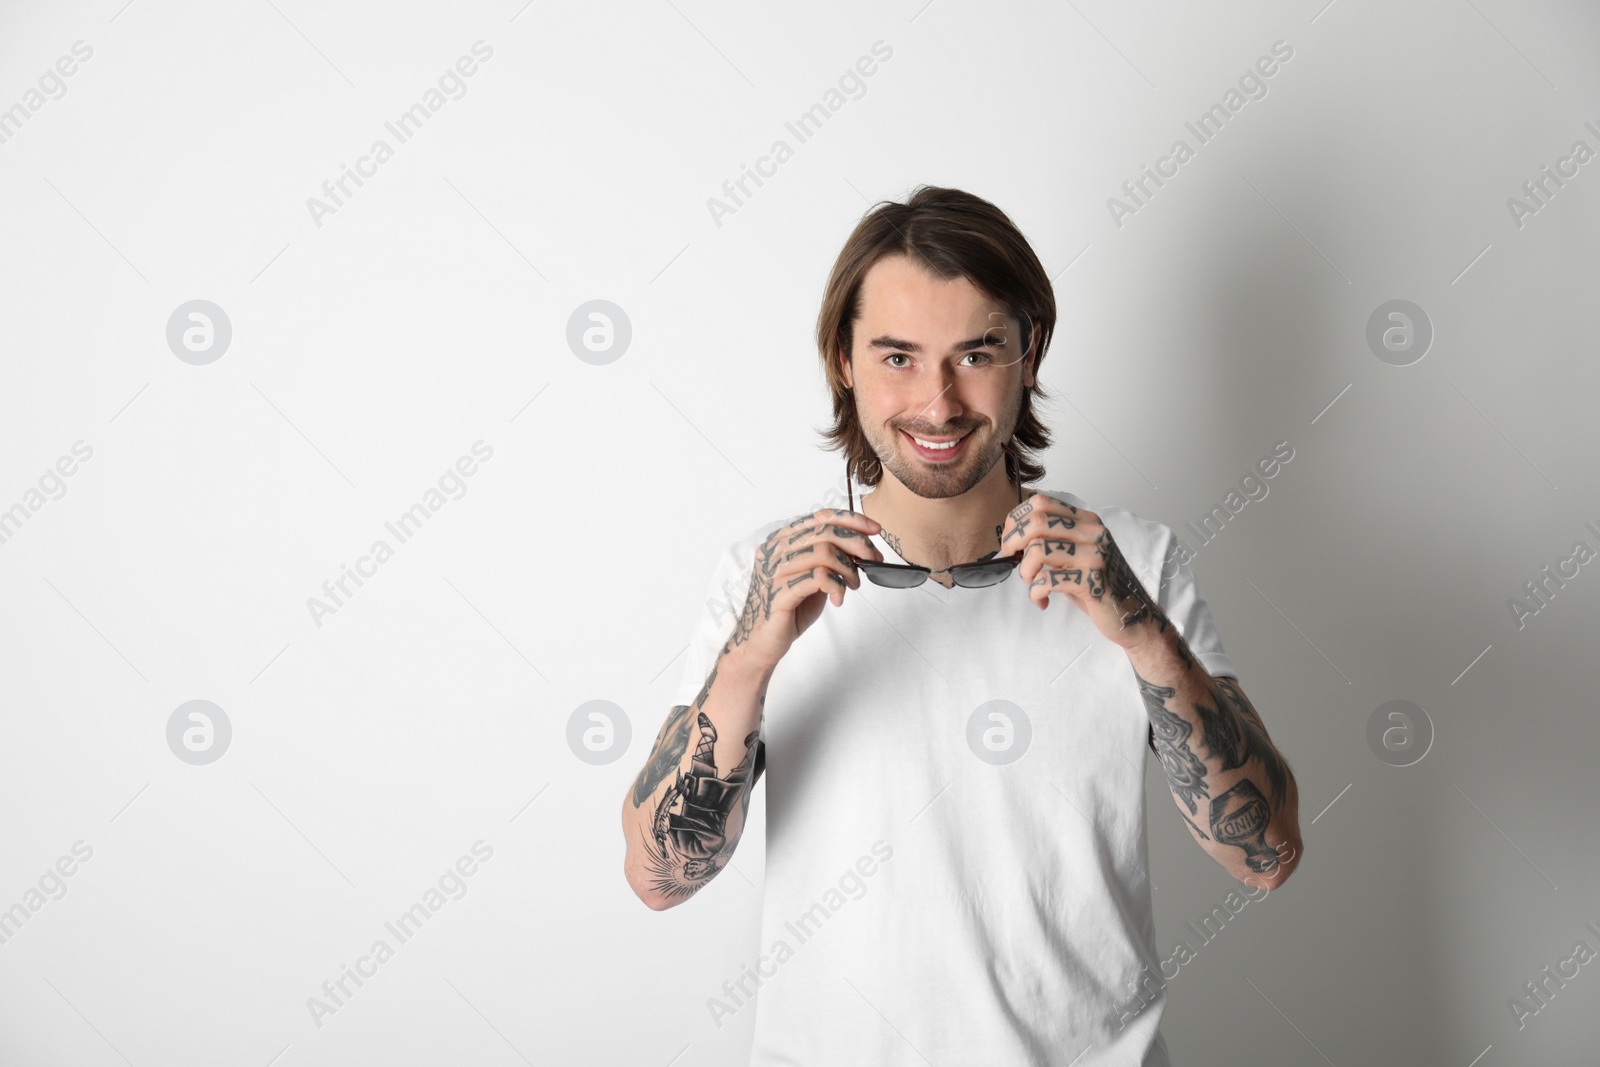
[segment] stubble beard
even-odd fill
[[[877,431],[867,430],[868,440],[881,465],[915,495],[929,499],[942,499],[961,495],[976,486],[1004,456],[1004,443],[1014,431],[1022,407],[1022,391],[1018,390],[1016,399],[1005,425],[1009,428],[1004,434],[991,432],[980,443],[976,438],[985,433],[983,426],[973,428],[963,447],[963,455],[953,464],[936,466],[926,463],[913,451],[914,446],[897,426],[890,424],[885,428],[889,437],[885,440]]]

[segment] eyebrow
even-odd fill
[[[873,339],[868,343],[870,348],[900,350],[915,353],[922,353],[922,345],[887,335],[883,335]],[[961,342],[952,347],[952,351],[965,352],[986,347],[1004,347],[1005,339],[991,342],[984,336]]]

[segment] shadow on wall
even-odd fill
[[[1164,287],[1192,324],[1172,388],[1182,390],[1183,408],[1164,398],[1157,404],[1181,420],[1170,436],[1188,471],[1210,472],[1161,495],[1163,519],[1203,562],[1196,573],[1255,700],[1297,772],[1308,862],[1232,945],[1222,944],[1219,966],[1247,974],[1335,1061],[1425,1063],[1459,1015],[1448,1014],[1433,960],[1450,934],[1429,902],[1450,891],[1432,864],[1420,861],[1431,835],[1406,794],[1430,787],[1417,768],[1393,768],[1375,759],[1364,739],[1366,712],[1398,693],[1362,688],[1372,671],[1348,653],[1347,638],[1372,626],[1372,605],[1351,599],[1347,566],[1359,569],[1367,586],[1413,587],[1418,579],[1389,553],[1374,551],[1361,524],[1371,511],[1359,490],[1370,471],[1355,469],[1345,443],[1372,430],[1362,408],[1340,390],[1385,367],[1365,348],[1364,329],[1370,308],[1399,294],[1386,291],[1391,278],[1364,278],[1350,265],[1332,266],[1296,228],[1320,244],[1366,225],[1359,210],[1314,159],[1289,156],[1257,138],[1255,155],[1212,153],[1217,180],[1191,187],[1193,206],[1169,222],[1185,231],[1174,244]],[[1237,1038],[1209,1020],[1236,1019],[1242,1007],[1277,1015],[1241,982],[1213,981],[1184,985],[1165,1032],[1174,1050],[1231,1047]],[[1166,948],[1185,919],[1213,903],[1215,886],[1173,880],[1173,892],[1159,894],[1158,948]],[[1230,492],[1251,499],[1206,538],[1187,528]],[[1278,448],[1276,475],[1254,492],[1240,487],[1243,457],[1271,457]],[[1278,992],[1260,976],[1280,974],[1291,959],[1316,963],[1291,968],[1295,980]],[[1177,855],[1154,864],[1194,863],[1189,840],[1172,837]],[[1349,782],[1355,785],[1316,825],[1311,822]],[[1356,1030],[1346,1023],[1353,1008],[1364,1020]],[[1279,608],[1309,639],[1284,626]]]

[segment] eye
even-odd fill
[[[884,362],[894,359],[909,359],[909,356],[904,353],[892,353],[884,358]],[[903,366],[899,364],[893,364],[893,366],[898,367]]]
[[[974,356],[981,357],[985,362],[981,364],[971,364],[974,366],[988,365],[994,361],[990,353],[979,351],[968,352],[968,356]]]

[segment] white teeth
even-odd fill
[[[927,441],[913,437],[913,440],[922,447],[933,450],[944,450],[952,448],[959,444],[962,439],[958,439],[954,441],[941,444]]]

